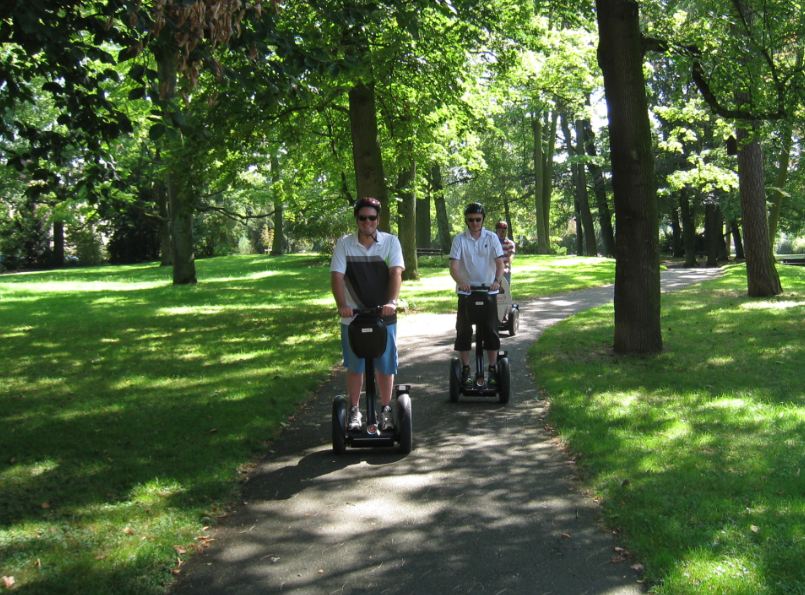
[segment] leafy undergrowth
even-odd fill
[[[805,593],[805,480],[802,469],[805,458],[805,394],[803,384],[805,297],[805,269],[779,266],[785,294],[769,299],[746,298],[745,267],[730,267],[723,278],[677,293],[663,296],[662,326],[665,351],[655,357],[620,357],[612,354],[612,305],[585,312],[550,329],[530,350],[529,365],[550,400],[550,422],[578,457],[589,486],[602,498],[609,523],[622,531],[628,549],[643,563],[648,581],[656,593]]]

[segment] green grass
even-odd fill
[[[771,299],[748,299],[744,266],[735,266],[721,279],[663,297],[664,352],[654,357],[628,358],[612,354],[612,305],[583,313],[550,329],[531,349],[528,362],[551,403],[549,421],[577,455],[588,486],[602,499],[609,524],[622,530],[625,546],[645,565],[646,577],[657,594],[727,593],[732,594],[805,593],[805,404],[802,367],[805,362],[805,269],[779,266],[785,294]]]
[[[328,257],[295,254],[287,257],[240,256],[197,261],[199,284],[193,287],[171,287],[171,270],[154,265],[114,266],[0,276],[0,568],[0,576],[14,577],[17,591],[26,593],[143,594],[163,592],[177,563],[205,543],[207,527],[235,500],[239,480],[257,456],[264,454],[285,420],[340,360],[336,315],[329,289]],[[518,298],[610,282],[615,264],[609,259],[518,257],[516,274]],[[421,280],[405,284],[403,297],[419,310],[452,311],[456,301],[444,259],[424,260]]]

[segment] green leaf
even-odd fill
[[[166,126],[160,122],[153,125],[149,130],[149,137],[152,141],[156,141],[166,133]]]

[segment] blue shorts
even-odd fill
[[[393,375],[397,373],[398,359],[396,344],[396,324],[390,324],[386,326],[387,330],[387,340],[385,352],[382,356],[374,359],[374,367],[376,372],[387,375]],[[349,326],[341,323],[341,342],[344,365],[351,373],[365,373],[365,360],[356,356],[349,344],[348,330]]]

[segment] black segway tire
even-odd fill
[[[509,336],[515,336],[519,329],[519,308],[515,306],[511,310],[507,322],[507,328]]]
[[[396,407],[396,425],[398,434],[399,448],[400,452],[406,454],[410,453],[413,447],[412,410],[410,395],[406,393],[402,393],[397,396],[395,407]]]
[[[503,357],[498,360],[497,364],[498,386],[498,399],[499,403],[505,404],[510,401],[511,383],[510,366],[508,357]]]
[[[347,398],[343,395],[339,395],[333,400],[332,415],[332,446],[334,454],[342,454],[346,452],[346,443],[347,405]]]
[[[462,362],[457,358],[452,358],[450,366],[449,391],[449,397],[451,402],[458,402],[461,390]]]

